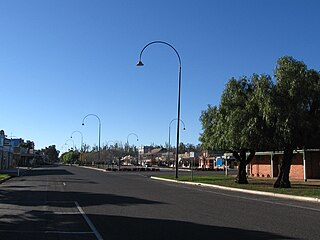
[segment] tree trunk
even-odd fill
[[[293,155],[293,148],[290,146],[284,148],[284,155],[281,161],[280,160],[279,174],[276,181],[273,186],[275,188],[290,188],[291,186],[291,184],[289,178],[290,171]]]
[[[245,161],[241,160],[240,162],[239,160],[238,173],[236,179],[236,181],[235,182],[239,184],[248,184],[247,176],[246,171],[246,165]]]
[[[244,150],[241,150],[239,156],[238,152],[233,152],[233,154],[236,159],[239,163],[238,169],[238,173],[235,182],[239,184],[248,184],[246,169],[247,164],[249,164],[253,158],[256,152],[251,150],[249,155],[247,158],[246,153],[248,151]]]

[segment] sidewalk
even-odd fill
[[[20,176],[26,174],[27,171],[33,168],[22,167],[18,167],[20,168],[12,168],[8,169],[0,170],[0,174],[7,174],[12,177],[15,177],[19,175]]]

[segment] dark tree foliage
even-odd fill
[[[268,104],[272,87],[272,82],[270,77],[265,75],[254,75],[250,78],[243,77],[237,80],[233,78],[229,80],[222,95],[219,107],[209,105],[207,110],[203,111],[200,119],[202,123],[203,132],[199,138],[205,149],[231,151],[239,163],[238,174],[236,180],[237,183],[244,184],[248,183],[246,173],[246,165],[250,163],[253,158],[256,151],[265,149],[270,143],[270,136],[272,131],[268,127],[266,119],[267,115],[263,113],[268,110]]]
[[[231,79],[227,84],[221,98],[220,106],[208,106],[207,110],[203,111],[200,119],[203,127],[203,132],[200,137],[203,147],[207,149],[231,151],[239,162],[239,170],[237,178],[237,183],[247,183],[245,172],[245,165],[249,163],[254,155],[255,151],[270,150],[284,151],[284,155],[279,164],[279,174],[274,186],[286,188],[291,186],[289,177],[294,149],[319,148],[320,136],[320,73],[314,70],[308,70],[305,64],[291,57],[285,56],[278,60],[275,72],[275,84],[268,75],[254,75],[250,78]]]
[[[284,157],[280,160],[279,175],[273,187],[287,188],[291,187],[289,177],[293,154],[294,149],[315,148],[319,148],[319,129],[320,123],[319,119],[320,87],[320,74],[314,70],[308,70],[306,65],[302,62],[298,61],[291,57],[285,56],[278,60],[275,72],[276,83],[271,106],[272,110],[269,115],[270,117],[270,124],[275,128],[274,140],[277,144],[277,148],[284,151]]]
[[[45,157],[46,161],[50,163],[53,163],[58,161],[58,156],[59,154],[57,150],[56,149],[55,145],[50,145],[52,146],[47,147],[44,149],[43,150]]]

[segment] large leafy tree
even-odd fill
[[[222,95],[219,107],[209,105],[207,110],[202,112],[200,119],[202,123],[203,131],[200,137],[203,147],[209,149],[231,151],[239,163],[238,174],[236,180],[237,183],[244,184],[248,183],[246,173],[246,165],[250,163],[254,156],[255,151],[265,149],[270,142],[270,137],[271,133],[266,121],[269,103],[273,85],[270,77],[265,75],[254,75],[250,78],[244,77],[237,80],[233,78],[229,80]]]
[[[58,160],[58,156],[59,154],[57,150],[56,151],[56,146],[54,145],[50,145],[52,146],[49,146],[42,150],[43,151],[47,162],[52,163],[57,162]]]
[[[289,177],[293,154],[293,149],[301,148],[319,147],[319,121],[320,99],[320,80],[319,73],[314,70],[308,70],[306,65],[302,62],[298,61],[291,57],[285,56],[278,60],[275,72],[276,83],[272,100],[271,109],[268,114],[269,124],[274,126],[275,132],[274,137],[277,144],[277,148],[284,151],[284,156],[280,163],[278,177],[273,187],[278,187],[287,188],[291,187]]]
[[[232,79],[227,84],[222,96],[220,106],[216,107],[209,106],[207,110],[202,113],[201,118],[203,129],[200,139],[204,147],[208,149],[225,150],[233,151],[236,158],[240,163],[237,181],[240,183],[246,183],[245,174],[245,164],[248,164],[251,160],[255,151],[260,150],[280,150],[284,152],[284,155],[280,162],[279,169],[279,174],[274,186],[286,188],[291,186],[289,177],[293,154],[294,149],[319,148],[320,136],[320,73],[314,70],[308,70],[306,65],[302,62],[298,61],[291,57],[285,56],[278,60],[275,72],[275,85],[269,76],[263,75],[259,76],[253,75],[250,79],[242,78],[238,80]],[[249,157],[245,152],[250,151]]]
[[[74,150],[67,152],[66,152],[62,154],[61,158],[64,163],[68,164],[77,163],[79,161],[80,157],[80,152],[76,151],[72,151]]]

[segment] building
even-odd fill
[[[309,149],[307,150],[298,150],[294,152],[292,163],[290,171],[290,178],[293,179],[299,180],[316,179],[320,179],[320,149]],[[283,154],[282,150],[277,152],[256,152],[255,156],[251,162],[249,167],[248,176],[257,177],[263,177],[274,178],[278,176],[279,170],[279,161],[283,158]]]
[[[29,166],[31,165],[33,160],[34,160],[34,143],[30,141],[25,142],[23,139],[19,138],[7,138],[7,137],[2,129],[0,132],[0,168],[1,170],[11,168],[17,166]]]
[[[144,145],[138,147],[138,151],[139,155],[141,155],[145,154],[149,152],[153,149],[155,148],[152,146],[142,146]]]
[[[10,139],[6,138],[6,136],[3,130],[1,130],[0,133],[0,169],[7,169],[13,166],[13,154],[12,152]]]
[[[216,158],[224,155],[224,152],[218,151],[216,151],[206,150],[202,152],[201,156],[199,156],[199,163],[198,168],[202,170],[214,170],[215,168],[215,164]]]
[[[147,162],[149,162],[153,165],[164,165],[164,163],[167,159],[167,149],[163,148],[155,148],[151,150],[143,155],[143,159]]]

